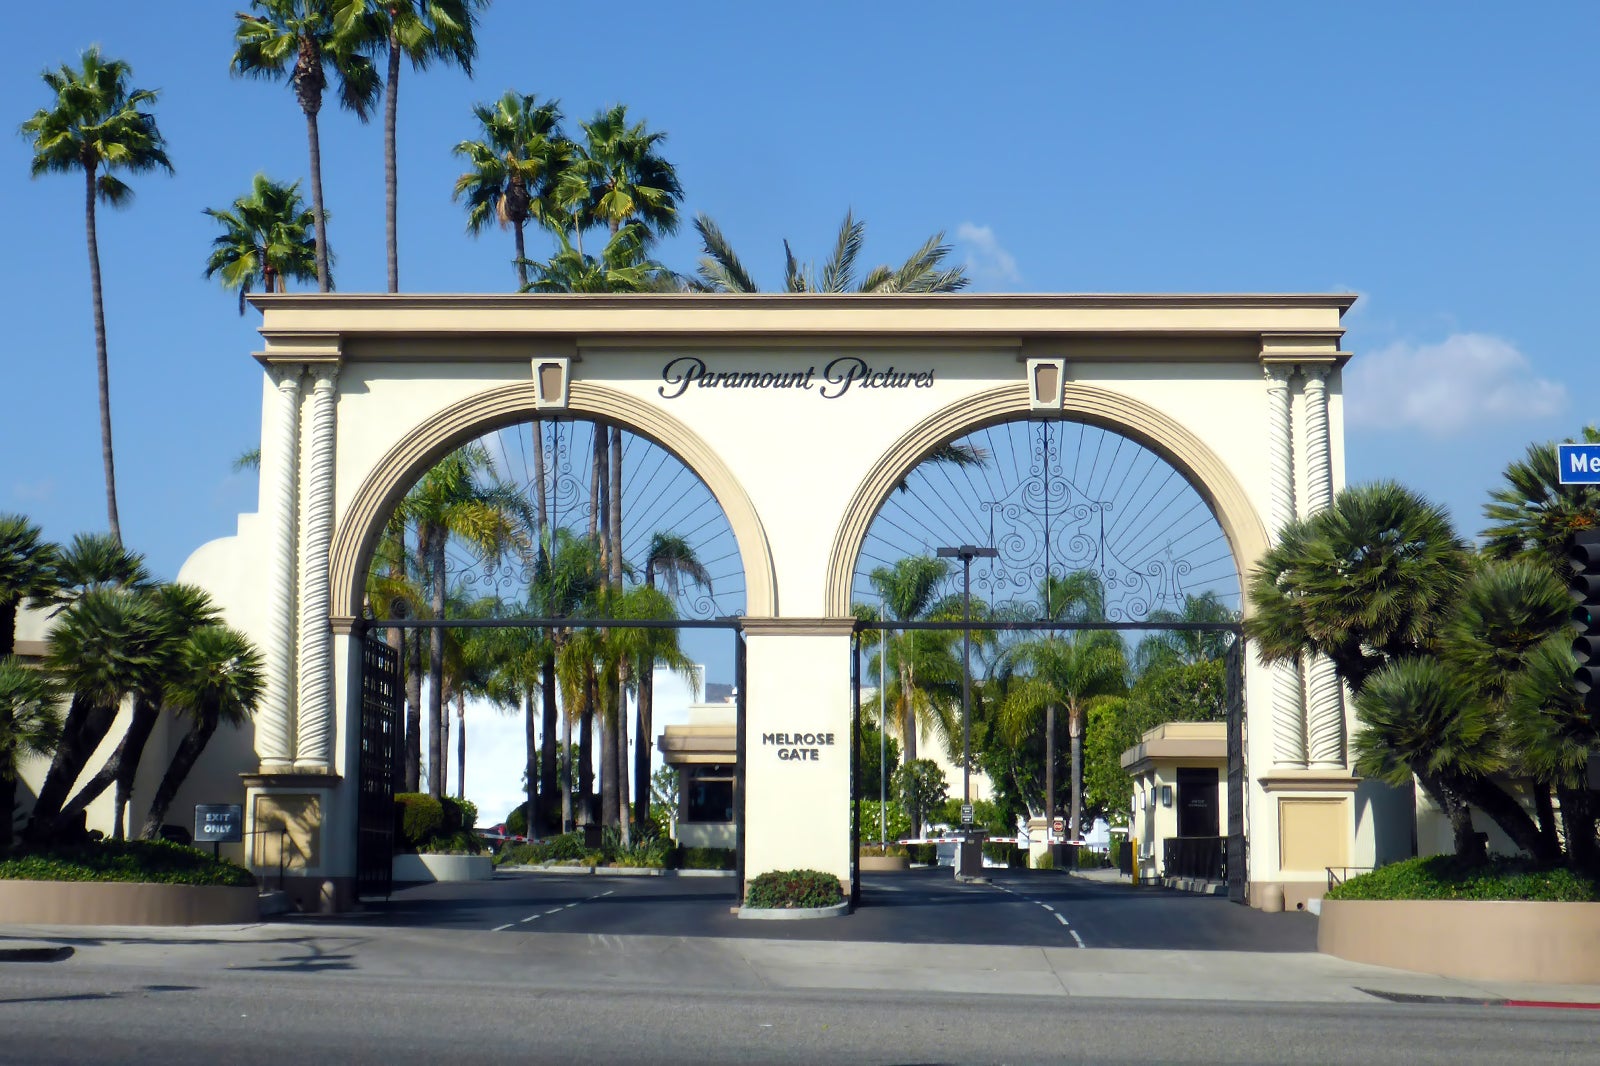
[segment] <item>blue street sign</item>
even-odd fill
[[[1558,450],[1559,484],[1600,484],[1600,444],[1559,444]]]

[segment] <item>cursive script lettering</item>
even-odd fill
[[[710,371],[702,359],[692,356],[680,356],[669,361],[662,369],[663,386],[658,387],[658,394],[667,400],[681,397],[692,387],[699,389],[793,389],[811,391],[816,385],[817,369],[813,365],[804,369],[778,372],[741,370],[725,371]],[[892,365],[882,370],[875,369],[858,356],[841,356],[829,362],[824,369],[818,394],[825,399],[836,399],[855,387],[863,389],[896,388],[929,388],[934,384],[935,371],[931,369],[919,372],[898,371]]]

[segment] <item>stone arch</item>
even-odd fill
[[[1268,548],[1268,532],[1247,493],[1221,459],[1193,433],[1161,411],[1128,396],[1096,386],[1066,382],[1061,415],[1125,435],[1150,449],[1184,475],[1210,508],[1227,539],[1242,586],[1249,568]],[[856,561],[872,520],[896,485],[937,445],[983,427],[1039,413],[1031,404],[1026,382],[998,387],[951,404],[919,422],[892,445],[853,495],[837,531],[830,554],[825,595],[828,615],[842,617],[851,614],[851,594]],[[1248,614],[1247,597],[1240,606]]]
[[[330,551],[331,618],[348,625],[361,615],[365,576],[384,521],[418,477],[451,450],[481,434],[523,421],[536,414],[536,385],[529,381],[493,388],[461,400],[414,427],[371,468],[340,520]],[[776,615],[777,595],[775,571],[767,538],[756,511],[740,483],[710,446],[686,425],[640,399],[604,386],[573,380],[567,408],[546,414],[584,416],[617,423],[650,439],[680,459],[704,483],[724,510],[739,548],[746,584],[746,614],[752,618]]]

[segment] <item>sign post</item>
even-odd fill
[[[220,843],[238,843],[243,841],[243,806],[236,804],[226,805],[196,805],[194,839],[196,843],[212,842],[214,850],[214,857],[220,857]]]

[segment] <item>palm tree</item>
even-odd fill
[[[86,809],[109,786],[115,783],[113,837],[119,840],[125,838],[125,817],[141,757],[167,700],[166,689],[169,679],[179,673],[185,640],[200,626],[218,624],[221,614],[204,591],[191,585],[167,584],[146,592],[156,612],[159,632],[147,669],[137,670],[131,682],[132,710],[128,724],[115,750],[101,768],[60,811],[64,819]]]
[[[542,734],[545,739],[541,764],[541,804],[549,815],[557,809],[556,789],[560,789],[559,805],[564,829],[573,825],[571,803],[571,725],[582,695],[581,679],[574,683],[573,658],[567,647],[575,631],[559,625],[546,632],[541,668],[542,714]],[[584,604],[591,603],[607,580],[593,542],[562,528],[553,529],[538,554],[529,600],[537,612],[547,618],[562,618],[581,613]],[[551,741],[557,726],[557,697],[559,691],[564,710],[562,743],[566,780],[558,782],[557,750]]]
[[[176,674],[169,683],[168,693],[173,706],[187,716],[190,723],[154,795],[140,835],[146,839],[155,839],[173,800],[217,728],[224,724],[236,726],[250,719],[258,705],[264,688],[261,656],[248,639],[236,631],[223,626],[209,625],[196,629],[184,644]]]
[[[12,514],[0,514],[0,658],[8,657],[14,652],[16,620],[20,608],[26,601],[45,598],[55,585],[56,547],[42,538],[42,530],[24,516]]]
[[[1596,802],[1588,780],[1589,766],[1600,749],[1600,732],[1590,711],[1571,683],[1576,664],[1567,632],[1557,632],[1533,650],[1507,697],[1508,736],[1523,770],[1532,775],[1545,795],[1539,811],[1542,819],[1550,816],[1548,790],[1553,785],[1557,794],[1569,864],[1591,876],[1600,870],[1600,852],[1596,845]],[[1553,846],[1552,833],[1545,832],[1545,840]]]
[[[396,127],[402,55],[410,61],[414,71],[422,71],[435,60],[460,66],[470,77],[476,52],[475,27],[477,17],[473,8],[487,6],[488,0],[336,0],[340,18],[365,20],[367,27],[365,35],[387,56],[386,98],[384,124],[385,208],[388,276],[388,292],[398,292]]]
[[[678,223],[677,206],[684,194],[675,170],[657,151],[666,138],[665,132],[650,132],[643,121],[629,124],[625,105],[618,104],[596,114],[590,121],[580,124],[584,137],[575,147],[574,158],[556,198],[569,208],[581,255],[581,232],[591,227],[604,226],[614,239],[625,225],[639,222],[652,236],[675,233]]]
[[[450,454],[425,475],[402,503],[406,518],[417,528],[417,556],[423,568],[423,583],[428,590],[432,617],[443,618],[447,591],[446,554],[452,536],[464,540],[485,557],[497,558],[512,547],[526,546],[532,521],[526,513],[526,502],[513,487],[497,482],[491,456],[481,444],[471,444]],[[444,794],[443,711],[443,630],[436,628],[429,631],[428,677],[429,689],[429,792],[436,797]]]
[[[1356,694],[1374,671],[1393,659],[1436,651],[1440,627],[1453,606],[1470,568],[1467,549],[1442,509],[1392,481],[1341,490],[1329,508],[1288,524],[1248,578],[1248,591],[1255,612],[1243,625],[1265,662],[1289,661],[1308,651],[1327,655]]]
[[[298,182],[285,186],[259,173],[254,177],[250,193],[235,200],[231,210],[205,209],[204,213],[220,222],[225,232],[214,238],[204,277],[220,276],[224,288],[239,291],[239,312],[243,316],[246,298],[258,284],[263,292],[287,292],[287,278],[303,281],[316,279],[317,269],[314,213],[304,208],[298,193]]]
[[[522,283],[521,292],[621,293],[670,292],[678,289],[676,277],[670,269],[647,256],[648,233],[640,223],[629,223],[610,238],[598,257],[587,255],[575,248],[565,233],[556,232],[559,249],[550,259],[540,262],[519,261],[520,269],[534,268],[533,278]]]
[[[81,72],[64,64],[56,71],[44,71],[42,78],[55,95],[54,106],[38,110],[21,128],[33,143],[32,176],[81,170],[85,178],[85,219],[89,258],[103,460],[110,534],[121,541],[116,495],[110,409],[108,362],[95,210],[97,199],[115,208],[131,201],[132,191],[114,172],[144,173],[158,168],[173,171],[155,117],[146,109],[157,100],[158,91],[129,88],[130,66],[119,60],[102,60],[97,47],[83,52]]]
[[[953,249],[943,243],[943,232],[933,235],[898,267],[879,265],[857,283],[855,267],[864,237],[865,223],[854,219],[852,212],[848,210],[837,234],[830,257],[820,269],[797,260],[785,239],[785,291],[792,293],[939,293],[960,291],[969,285],[964,266],[944,267],[943,262]],[[706,292],[752,293],[760,291],[728,241],[711,218],[702,214],[696,216],[695,227],[701,238],[704,255],[699,263],[697,287]]]
[[[1574,532],[1600,526],[1600,486],[1561,485],[1556,444],[1546,442],[1530,445],[1524,458],[1511,463],[1504,472],[1505,485],[1491,493],[1491,502],[1484,506],[1485,517],[1493,524],[1483,531],[1485,553],[1497,559],[1532,553],[1559,567],[1566,565],[1566,555]],[[1585,443],[1600,443],[1600,430],[1588,425],[1582,435]]]
[[[1226,630],[1188,630],[1166,629],[1142,639],[1135,649],[1134,660],[1130,665],[1135,676],[1140,676],[1150,670],[1176,665],[1187,665],[1224,658],[1234,637]],[[1179,611],[1159,610],[1150,612],[1147,619],[1152,625],[1210,623],[1238,623],[1238,613],[1222,603],[1215,592],[1207,591],[1198,596],[1186,594]]]
[[[43,756],[51,754],[60,737],[61,720],[57,705],[59,696],[50,674],[23,664],[12,655],[0,656],[0,856],[7,854],[12,844],[16,781],[21,758],[26,755]]]
[[[524,227],[531,218],[543,218],[551,188],[562,167],[568,143],[560,128],[561,115],[557,102],[539,104],[535,95],[508,92],[492,105],[478,104],[472,109],[480,127],[481,139],[458,142],[453,151],[467,160],[470,169],[457,178],[452,196],[457,199],[466,198],[468,211],[467,231],[477,235],[492,219],[513,229],[519,289],[528,285]]]
[[[934,595],[939,585],[949,575],[949,565],[941,559],[924,556],[914,556],[900,559],[891,567],[879,567],[871,572],[869,579],[882,598],[888,618],[901,621],[921,620],[935,603]],[[917,720],[919,707],[926,718],[928,707],[917,700],[914,651],[917,631],[907,631],[894,638],[896,667],[899,676],[898,699],[900,713],[898,727],[906,763],[917,758]]]
[[[316,270],[319,292],[331,291],[318,121],[329,71],[333,71],[340,103],[366,121],[382,87],[371,60],[363,51],[371,42],[364,36],[371,29],[364,21],[337,19],[333,0],[251,0],[252,13],[236,13],[235,50],[230,66],[234,75],[277,79],[286,76],[306,119],[315,235]]]
[[[661,574],[664,591],[675,603],[685,580],[706,589],[708,594],[713,592],[712,577],[686,539],[678,535],[658,531],[651,536],[643,568],[645,588],[656,589],[657,574]],[[653,676],[657,663],[664,660],[654,654],[654,648],[648,648],[639,661],[637,684],[637,715],[634,778],[635,821],[643,825],[649,819],[651,750],[654,740],[653,715]]]
[[[55,581],[48,595],[54,603],[71,604],[89,592],[111,588],[146,589],[153,585],[142,554],[126,549],[118,539],[108,534],[77,534],[55,559]]]

